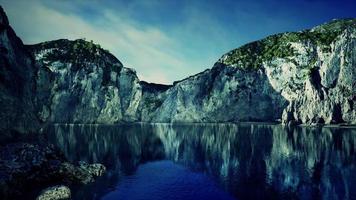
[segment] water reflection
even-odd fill
[[[242,125],[222,124],[135,124],[133,125],[110,126],[98,125],[56,125],[48,128],[48,138],[62,149],[67,157],[72,160],[85,160],[89,162],[102,162],[110,169],[109,173],[90,186],[85,187],[78,190],[79,195],[91,195],[91,197],[98,198],[113,190],[123,177],[129,174],[134,174],[138,166],[142,163],[154,160],[168,159],[188,167],[194,171],[203,172],[214,178],[219,184],[235,197],[241,199],[355,199],[356,195],[356,155],[356,129],[346,128],[316,128],[298,127],[290,130],[278,125],[268,125],[248,124]]]

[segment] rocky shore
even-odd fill
[[[60,184],[69,189],[72,186],[78,184],[86,184],[94,181],[96,177],[101,176],[106,170],[105,166],[98,164],[89,164],[85,162],[72,163],[65,159],[62,153],[53,146],[49,144],[33,144],[21,142],[17,143],[11,143],[0,147],[0,196],[4,199],[12,199],[21,198],[28,195],[32,195],[36,196],[45,188]],[[39,199],[62,199],[69,194],[66,192],[55,192],[57,187],[47,189],[44,196],[44,190],[38,198]]]

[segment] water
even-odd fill
[[[66,157],[71,161],[82,160],[89,162],[100,162],[107,166],[108,172],[94,183],[84,186],[74,189],[74,199],[217,199],[356,199],[356,128],[321,128],[299,127],[288,129],[280,125],[246,124],[239,125],[230,124],[132,124],[119,126],[97,125],[55,125],[48,128],[48,139],[63,150]]]

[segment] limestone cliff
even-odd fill
[[[0,50],[1,59],[0,88],[1,130],[15,130],[19,133],[39,128],[38,118],[41,122],[56,123],[101,123],[108,124],[139,121],[148,122],[228,122],[251,121],[281,121],[285,123],[307,124],[320,123],[343,123],[356,124],[355,98],[356,48],[356,19],[335,20],[309,30],[273,35],[261,40],[250,43],[224,54],[212,68],[169,85],[152,84],[139,80],[134,70],[126,67],[116,58],[97,44],[80,39],[72,41],[63,39],[24,46],[11,28],[3,11],[1,9]]]
[[[316,123],[356,123],[356,112],[354,107],[356,98],[355,94],[356,82],[355,76],[356,70],[356,19],[346,19],[344,20],[335,20],[312,29],[299,32],[278,34],[266,38],[262,40],[247,44],[222,56],[213,68],[181,81],[175,83],[173,87],[166,91],[164,100],[160,99],[161,105],[150,116],[141,120],[154,121],[224,122],[229,121],[270,121],[281,120],[285,123],[290,122],[309,124]]]
[[[39,103],[38,113],[42,121],[47,121],[61,123],[116,123],[122,121],[131,121],[137,119],[137,108],[141,99],[141,86],[134,70],[123,67],[120,61],[111,54],[105,50],[101,49],[99,45],[80,39],[72,41],[62,39],[28,46],[27,47],[34,55],[38,63],[39,68],[37,76],[37,99]]]
[[[356,24],[355,19],[335,20],[309,30],[273,35],[261,40],[247,44],[224,55],[216,62],[212,68],[168,86],[140,82],[132,69],[126,68],[112,55],[91,42],[79,41],[59,40],[28,46],[41,67],[38,73],[38,97],[40,102],[44,100],[39,111],[41,118],[53,122],[96,123],[114,123],[124,121],[168,122],[227,122],[250,121],[278,121],[310,124],[315,123],[356,123],[355,104]]]

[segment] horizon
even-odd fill
[[[153,1],[134,1],[127,3],[108,0],[104,4],[98,1],[87,3],[83,1],[63,1],[59,2],[42,0],[7,2],[0,0],[0,2],[9,18],[10,24],[25,44],[34,44],[47,41],[62,39],[76,40],[84,37],[88,41],[92,40],[109,51],[122,62],[125,67],[135,69],[140,80],[152,83],[163,84],[170,84],[208,69],[224,54],[243,45],[278,33],[300,31],[328,22],[334,19],[355,18],[356,3],[348,0],[338,1],[305,0],[298,2],[279,2],[275,0],[263,0],[258,2],[228,1],[210,1],[206,4],[202,1],[196,1],[192,3],[171,1],[162,3],[157,0]],[[301,9],[306,12],[301,14]]]

